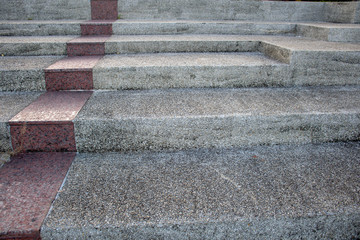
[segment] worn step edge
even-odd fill
[[[319,87],[317,88],[264,89],[210,89],[160,90],[125,92],[96,92],[89,100],[82,110],[74,120],[76,141],[79,152],[130,151],[187,149],[198,148],[222,148],[252,145],[299,144],[338,141],[359,140],[360,114],[360,92],[359,87]]]

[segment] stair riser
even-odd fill
[[[252,52],[257,51],[258,46],[260,42],[254,41],[190,41],[154,41],[132,42],[115,42],[110,40],[105,43],[105,54],[119,54],[142,53],[153,53],[176,52]]]
[[[7,71],[0,71],[0,91],[41,91],[45,90],[45,79],[43,69],[35,69],[33,70],[29,70]]]
[[[202,148],[219,148],[240,147],[254,145],[291,144],[322,143],[321,142],[337,141],[360,140],[359,128],[360,114],[350,114],[338,115],[334,114],[322,115],[309,115],[302,116],[298,115],[278,116],[247,116],[215,117],[181,118],[139,119],[133,119],[118,121],[81,121],[75,120],[75,131],[77,148],[79,152],[133,151],[150,150],[172,150]]]
[[[66,47],[66,42],[51,42],[49,43],[45,42],[42,42],[38,43],[5,43],[0,46],[0,52],[6,56],[35,56],[62,55],[66,55],[67,52]]]
[[[80,35],[81,32],[79,23],[62,23],[58,24],[36,23],[18,24],[4,23],[0,23],[0,36],[41,36],[64,35]]]
[[[297,27],[297,33],[302,36],[307,37],[308,37],[319,40],[335,42],[351,42],[356,43],[360,41],[360,28],[336,28],[330,29],[317,27],[313,26],[299,25]]]
[[[175,67],[151,67],[109,68],[94,68],[94,89],[110,89],[114,90],[127,89],[144,89],[167,88],[182,88],[205,87],[250,87],[273,86],[286,86],[290,85],[289,80],[289,69],[287,65],[281,66],[256,66],[252,67],[248,66],[244,67],[240,66],[228,67]]]
[[[249,35],[253,34],[258,35],[295,35],[295,24],[263,24],[241,23],[200,23],[202,22],[188,23],[181,22],[175,23],[159,23],[153,22],[148,23],[144,22],[134,23],[127,23],[117,22],[113,24],[113,31],[115,35],[139,35],[184,34],[230,34]]]

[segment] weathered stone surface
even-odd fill
[[[0,57],[0,91],[41,91],[45,90],[45,84],[44,69],[53,63],[62,58],[63,57],[57,56],[25,56],[27,57],[21,56],[23,57]]]
[[[358,143],[337,143],[320,145],[260,147],[245,149],[219,150],[202,150],[166,153],[120,154],[113,153],[101,154],[82,154],[78,155],[69,171],[68,176],[41,230],[41,239],[81,239],[85,238],[98,239],[281,239],[329,239],[351,239],[360,237],[359,227],[360,221],[359,177],[360,171],[359,153],[360,147]]]
[[[331,22],[342,23],[360,23],[360,6],[359,2],[335,2],[333,3],[326,3],[325,6],[324,10],[325,14],[325,21]]]
[[[94,78],[94,85],[95,89],[143,89],[166,88],[219,87],[239,87],[282,86],[287,85],[289,78],[289,66],[285,64],[269,59],[258,53],[182,53],[168,54],[149,54],[117,55],[105,56],[97,65],[93,70]]]
[[[78,0],[74,1],[70,0],[60,0],[62,1],[46,0],[1,0],[0,3],[1,6],[0,11],[0,19],[7,20],[29,20],[36,19],[43,20],[66,19],[66,20],[73,19],[90,19],[90,1],[86,0]]]
[[[0,92],[0,151],[5,152],[9,152],[13,149],[11,148],[10,135],[10,131],[8,121],[14,116],[38,97],[41,93],[35,93],[13,92]]]
[[[77,147],[80,152],[163,150],[203,148],[214,148],[255,145],[291,143],[298,144],[334,141],[359,140],[360,114],[360,91],[358,87],[328,87],[324,88],[264,89],[222,89],[146,91],[112,92],[95,92],[74,121]]]

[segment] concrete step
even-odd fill
[[[259,53],[166,53],[164,54],[144,54],[122,55],[107,55],[100,60],[93,70],[94,86],[95,89],[143,89],[168,88],[220,87],[279,86],[287,85],[289,81],[289,65],[272,60]]]
[[[296,31],[299,35],[319,40],[335,42],[349,42],[360,43],[360,24],[347,24],[325,23],[304,23],[302,24],[297,24],[297,29]]]
[[[115,92],[97,91],[93,94],[74,120],[76,145],[79,152],[132,151],[153,150],[164,150],[206,148],[222,148],[255,145],[281,144],[285,143],[298,144],[336,141],[359,140],[360,114],[360,87],[329,87],[274,89],[205,89],[163,90]]]
[[[181,152],[120,154],[116,153],[94,154],[78,154],[73,163],[62,187],[41,229],[41,239],[81,239],[85,238],[98,239],[302,239],[356,239],[360,237],[360,200],[359,196],[360,186],[359,176],[360,172],[360,143],[332,143],[319,145],[258,147],[245,149],[182,151]]]

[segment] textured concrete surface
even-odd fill
[[[0,23],[0,36],[40,36],[63,35],[80,35],[80,23],[84,21],[64,20],[60,20],[56,21],[52,20],[45,20],[41,21],[37,20],[19,21],[6,21],[2,20]]]
[[[324,7],[325,19],[324,21],[340,23],[360,23],[360,4],[357,2],[335,2],[333,3],[326,3]]]
[[[0,91],[41,91],[45,90],[45,79],[43,69],[47,67],[58,60],[59,60],[63,57],[57,56],[28,56],[16,57],[0,57]]]
[[[0,92],[0,152],[11,152],[10,135],[10,131],[8,121],[27,106],[38,97],[41,93],[36,92],[32,93],[26,92],[28,93],[20,92]]]
[[[70,40],[75,38],[77,36],[40,36],[42,37],[36,36],[16,36],[14,37],[0,37],[0,54],[7,56],[30,56],[53,55],[66,55],[66,42],[70,41]]]
[[[87,0],[79,0],[75,1],[69,0],[56,1],[50,0],[8,0],[0,0],[0,19],[7,20],[29,20],[27,19],[52,20],[57,19],[61,20],[78,19],[90,19],[90,2]]]
[[[258,89],[219,89],[138,91],[118,92],[95,92],[74,120],[77,145],[78,151],[82,152],[181,149],[227,147],[248,145],[293,143],[300,144],[312,142],[319,142],[353,140],[359,140],[360,113],[360,87],[318,87],[320,88]]]
[[[251,34],[262,35],[273,35],[277,34],[282,35],[290,35],[295,33],[296,27],[295,29],[296,24],[287,22],[275,22],[243,21],[226,21],[222,20],[214,21],[206,20],[208,21],[192,20],[169,20],[165,21],[157,20],[129,20],[126,19],[122,20],[117,20],[113,25],[113,32],[117,35],[144,35],[148,34],[152,35],[157,34],[161,35],[162,34],[232,34],[247,35]]]
[[[338,143],[320,145],[259,147],[246,149],[216,150],[203,150],[166,153],[120,154],[113,153],[101,154],[79,154],[70,169],[65,183],[53,205],[50,213],[46,219],[41,230],[41,239],[240,239],[355,239],[360,237],[360,213],[359,182],[360,166],[359,158],[360,148],[358,143]]]
[[[309,24],[303,23],[305,24],[297,24],[297,33],[302,36],[320,40],[338,42],[349,42],[360,43],[360,26],[356,24],[345,24],[323,23],[307,23]]]
[[[247,20],[270,21],[323,21],[324,17],[324,3],[309,3],[283,2],[271,1],[267,2],[257,1],[216,0],[163,0],[159,1],[155,0],[132,0],[134,1],[118,0],[119,13],[123,19],[167,19],[192,20],[197,19],[202,20],[206,19],[215,20]]]
[[[93,70],[94,78],[94,85],[95,89],[142,89],[165,88],[214,87],[282,86],[287,84],[289,77],[289,66],[265,57],[259,53],[179,53],[173,54],[145,54],[123,55],[108,55],[103,58]]]
[[[148,53],[171,52],[252,52],[257,50],[259,43],[259,39],[255,37],[251,36],[225,35],[191,34],[186,34],[182,35],[122,35],[124,36],[114,35],[105,43],[105,54],[136,53]]]
[[[40,235],[40,228],[59,189],[62,184],[66,174],[76,154],[74,153],[29,153],[25,154],[19,154],[11,158],[11,161],[5,164],[0,170],[0,239],[39,239]]]

